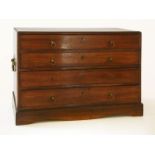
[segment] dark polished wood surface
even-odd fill
[[[108,105],[82,106],[75,107],[61,108],[44,109],[38,110],[26,110],[18,111],[16,114],[16,124],[18,125],[34,123],[40,121],[58,121],[75,120],[92,119],[104,117],[113,116],[142,116],[143,114],[143,106],[142,104],[138,104],[132,103],[134,104],[111,104],[110,106]]]
[[[69,34],[67,35],[21,35],[20,38],[20,49],[35,50],[40,49],[38,50],[45,49],[80,49],[98,49],[107,48],[105,49],[114,48],[130,49],[134,48],[136,49],[140,48],[140,41],[139,34],[123,35],[118,34],[112,35],[108,34],[100,35],[94,35],[96,34],[90,35],[78,35],[74,34],[70,35]]]
[[[65,120],[86,119],[117,115],[143,115],[143,107],[141,103],[141,33],[138,31],[132,31],[120,29],[108,29],[96,30],[90,29],[86,31],[82,30],[73,29],[69,31],[54,29],[50,31],[46,29],[38,30],[16,28],[17,53],[15,55],[16,65],[16,72],[15,72],[17,84],[14,93],[14,98],[16,113],[16,124],[25,124],[47,120]]]
[[[22,91],[20,99],[21,101],[19,108],[20,109],[43,109],[61,107],[69,107],[87,105],[91,105],[114,104],[118,104],[135,103],[139,103],[140,91],[139,87],[137,86],[121,86],[113,87],[115,86],[111,87],[95,87],[75,88],[56,89],[42,90],[36,90]]]
[[[64,52],[46,53],[47,52],[41,53],[25,53],[21,54],[21,68],[25,69],[27,68],[31,69],[29,68],[45,68],[66,67],[79,66],[83,67],[92,66],[112,67],[113,66],[128,66],[138,65],[139,63],[139,52],[126,51],[116,51],[118,52],[113,51],[101,52],[97,52],[93,51],[95,52]]]
[[[68,87],[79,86],[96,85],[100,86],[101,85],[110,85],[139,84],[139,70],[137,69],[133,69],[129,68],[131,69],[98,69],[78,70],[74,70],[54,71],[38,71],[24,72],[20,73],[20,83],[21,89],[30,89],[42,87]],[[40,78],[35,78],[38,77]]]

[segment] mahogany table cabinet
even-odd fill
[[[15,88],[13,92],[14,106],[15,104],[16,125],[27,124],[41,121],[58,120],[74,120],[98,118],[108,116],[118,116],[122,115],[131,116],[143,116],[143,106],[141,102],[141,32],[122,29],[104,28],[106,29],[46,29],[15,28],[15,48],[14,57],[12,60],[12,68],[15,76]]]

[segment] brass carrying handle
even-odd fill
[[[51,47],[55,47],[56,46],[56,42],[52,40],[50,43],[51,43]]]
[[[53,101],[55,101],[55,96],[50,96],[50,100]]]
[[[15,58],[13,58],[11,59],[12,65],[12,71],[16,71],[16,63]]]

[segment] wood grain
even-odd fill
[[[129,104],[118,104],[110,105],[90,106],[73,107],[63,108],[49,109],[33,110],[17,111],[16,116],[16,124],[19,125],[29,124],[32,123],[44,121],[60,121],[75,120],[92,119],[104,117],[115,116],[142,116],[143,114],[143,105],[141,104],[137,104],[131,103]]]
[[[139,69],[135,68],[131,68],[125,69],[127,68],[123,69],[98,69],[78,70],[70,70],[58,71],[60,70],[54,71],[34,71],[24,72],[20,72],[20,83],[21,89],[36,89],[40,88],[57,87],[68,87],[94,85],[120,85],[139,84]]]
[[[89,49],[108,48],[132,48],[136,49],[140,48],[139,39],[139,34],[117,35],[111,35],[107,34],[101,35],[68,35],[70,34],[62,35],[40,35],[31,34],[27,35],[21,35],[20,38],[20,49],[40,49],[38,50],[43,49]],[[55,42],[54,43],[52,46],[51,42]]]
[[[23,91],[21,92],[20,103],[19,109],[42,109],[60,107],[68,107],[73,106],[88,105],[109,104],[116,103],[114,104],[129,103],[139,103],[140,93],[139,86],[121,86],[113,87],[95,87],[75,88],[58,89],[40,90],[35,90]],[[52,100],[51,97],[55,97]]]
[[[115,30],[111,31],[77,32],[40,32],[36,31],[17,29],[16,34],[16,42],[17,40],[15,57],[17,70],[15,74],[16,84],[14,92],[14,100],[16,112],[16,125],[27,124],[40,121],[55,120],[68,120],[87,119],[98,118],[108,116],[117,116],[122,115],[143,116],[143,106],[141,102],[141,32],[137,31],[125,31]]]
[[[121,66],[131,66],[138,65],[139,63],[139,52],[125,52],[123,51],[119,52],[109,51],[107,52],[72,52],[44,53],[23,53],[21,56],[21,64],[20,68],[28,69],[37,68],[35,69],[42,68],[50,68],[52,69],[56,67],[71,67],[78,66],[83,67],[90,66],[95,67],[100,66],[105,67],[110,66],[108,67]]]

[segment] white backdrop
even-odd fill
[[[155,90],[154,92],[155,84],[155,45],[154,41],[155,33],[155,20],[0,20],[0,75],[0,100],[1,98],[0,107],[0,134],[18,134],[22,133],[27,134],[27,133],[38,134],[42,133],[59,134],[112,134],[155,134],[155,125],[154,121],[155,117]],[[12,107],[12,101],[13,79],[13,74],[11,70],[11,61],[10,61],[13,56],[13,28],[16,27],[56,27],[54,28],[63,27],[71,28],[76,27],[80,28],[86,27],[86,28],[90,27],[94,28],[113,27],[123,28],[135,30],[142,31],[142,101],[144,105],[144,117],[114,117],[99,119],[84,121],[55,122],[51,122],[39,123],[34,124],[25,126],[15,126],[15,122]]]

